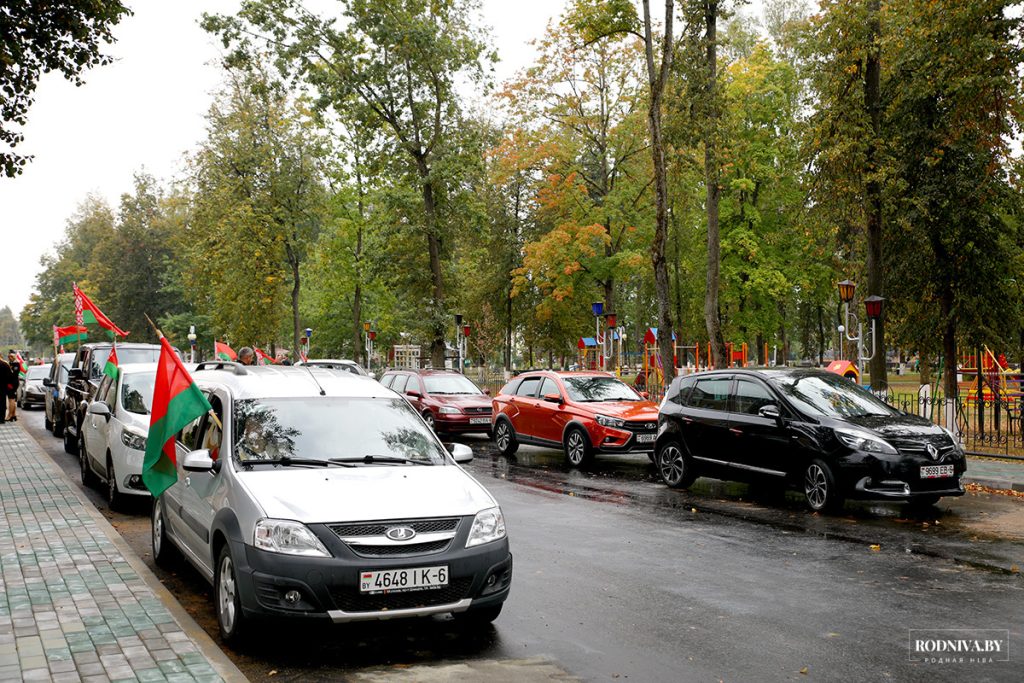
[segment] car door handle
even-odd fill
[[[691,424],[695,421],[692,418],[684,416],[680,417],[681,421],[687,424]]]
[[[191,482],[190,481],[190,477],[186,476],[184,480],[186,486],[189,487]]]
[[[736,428],[730,428],[729,431],[735,435],[738,436],[742,436],[744,432],[743,431],[742,429]]]

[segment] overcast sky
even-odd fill
[[[19,152],[36,157],[16,179],[0,178],[0,238],[4,244],[0,283],[0,309],[7,304],[18,316],[30,297],[42,254],[53,252],[54,245],[63,238],[66,221],[89,192],[99,194],[116,208],[121,194],[131,190],[133,173],[142,169],[165,181],[180,173],[184,153],[193,148],[204,135],[204,116],[223,75],[216,63],[220,46],[196,25],[201,12],[230,12],[238,6],[237,0],[178,0],[171,2],[128,0],[134,14],[115,28],[117,43],[106,49],[118,62],[87,72],[85,85],[77,88],[55,74],[46,75],[40,82]],[[541,34],[550,19],[564,8],[565,0],[483,0],[483,19],[493,30],[494,43],[502,60],[495,71],[500,81],[531,62],[534,53],[527,43]],[[17,244],[18,254],[9,252]]]

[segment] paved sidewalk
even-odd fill
[[[967,466],[965,481],[999,489],[1006,489],[1024,492],[1024,461],[992,460],[969,456]]]
[[[246,680],[137,558],[97,510],[79,496],[74,486],[18,424],[0,424],[0,681],[226,681]]]

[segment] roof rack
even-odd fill
[[[240,363],[233,361],[228,361],[218,360],[216,361],[207,361],[199,363],[195,369],[196,371],[207,370],[228,370],[232,372],[236,375],[247,375],[248,372],[245,366]]]

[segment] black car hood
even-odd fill
[[[838,424],[844,423],[851,424],[871,430],[885,437],[908,437],[931,436],[943,433],[942,429],[927,419],[916,415],[899,414],[890,416],[879,416],[873,415],[858,417],[847,417],[834,420]]]

